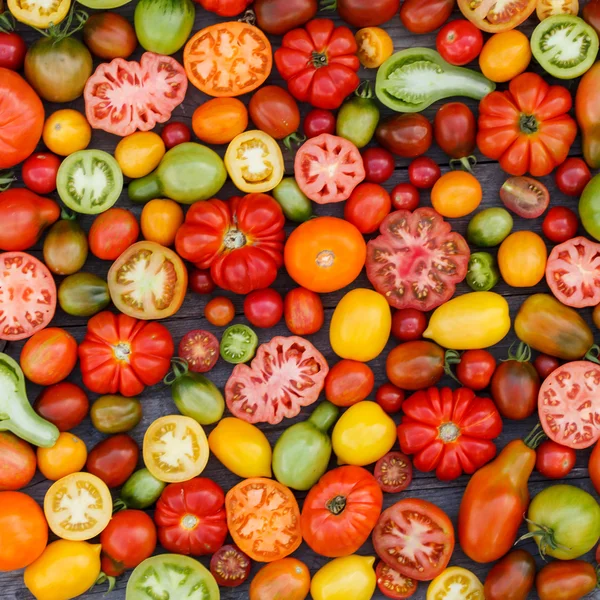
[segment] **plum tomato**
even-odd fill
[[[367,398],[372,391],[374,386],[374,373],[367,364],[353,360],[347,359],[343,359],[331,367],[325,379],[325,395],[328,400],[337,406],[344,407],[351,406]]]
[[[571,472],[576,463],[576,453],[574,449],[560,444],[552,440],[546,440],[540,444],[536,451],[536,469],[544,476],[551,479],[561,479]]]
[[[273,327],[282,319],[284,311],[284,303],[281,294],[272,288],[267,288],[253,291],[245,297],[243,307],[245,316],[252,325],[259,328],[268,328]]]
[[[426,3],[421,0],[404,0],[400,12],[400,19],[406,29],[413,33],[421,34],[433,32],[444,24],[450,16],[455,6],[455,0],[428,0]]]
[[[463,385],[475,391],[480,391],[488,386],[496,368],[496,360],[487,350],[468,350],[462,354],[456,370],[458,379]]]
[[[450,22],[443,26],[436,37],[436,48],[444,60],[453,65],[460,66],[465,65],[476,59],[480,53],[483,45],[483,36],[481,30],[468,20],[462,19],[458,19]]]
[[[345,204],[344,211],[344,218],[351,223],[356,226],[359,231],[364,234],[372,233],[378,230],[384,218],[390,213],[392,205],[390,195],[381,185],[374,183],[360,183],[352,192]]]
[[[58,169],[60,167],[61,161],[58,156],[49,152],[36,152],[29,156],[22,165],[22,175],[23,181],[27,188],[36,193],[41,195],[45,195],[53,192],[56,188],[56,181]]]
[[[395,163],[393,155],[387,149],[376,147],[369,147],[362,152],[362,156],[365,170],[365,181],[368,182],[381,184],[388,180],[394,173]]]
[[[232,301],[228,298],[221,296],[217,296],[209,301],[206,305],[204,311],[205,318],[213,325],[220,327],[225,326],[231,322],[235,315],[235,308]]]
[[[120,487],[128,480],[136,468],[139,455],[139,449],[137,443],[128,435],[123,433],[106,438],[97,444],[89,453],[86,464],[86,470],[101,479],[110,488]]]
[[[541,216],[548,206],[550,198],[548,190],[544,184],[534,178],[525,176],[519,176],[517,177],[510,177],[505,181],[500,190],[500,197],[505,206],[520,217],[533,219]]]
[[[411,184],[420,189],[430,189],[441,176],[441,170],[434,160],[428,157],[418,157],[411,162],[408,168],[408,173]]]
[[[433,129],[429,120],[421,114],[400,114],[381,120],[376,129],[375,136],[379,144],[392,153],[404,158],[415,158],[427,152],[433,142]]]
[[[578,216],[570,209],[563,206],[555,206],[550,209],[544,219],[542,226],[542,230],[545,236],[551,241],[555,243],[562,243],[572,238],[576,235],[578,227]]]
[[[244,583],[249,576],[252,564],[251,559],[234,544],[226,544],[214,553],[210,561],[210,571],[219,585],[225,587],[236,587]]]
[[[164,143],[167,150],[172,148],[180,144],[190,142],[191,140],[191,132],[189,127],[185,123],[173,121],[167,124],[162,130],[160,135]]]
[[[128,58],[135,50],[137,46],[137,37],[133,26],[130,21],[118,13],[103,11],[89,16],[83,28],[83,41],[95,57],[108,61],[118,58]]]
[[[216,285],[212,279],[210,272],[210,269],[204,269],[194,268],[189,272],[188,282],[190,289],[197,294],[211,294],[216,289]]]
[[[375,397],[376,401],[387,414],[394,414],[400,411],[405,395],[404,391],[391,383],[388,382],[383,384],[377,389]]]
[[[54,385],[44,388],[35,401],[33,408],[40,416],[54,424],[61,431],[67,431],[79,425],[88,413],[89,409],[89,400],[82,388],[70,382],[63,381]]]
[[[402,453],[397,451],[389,452],[377,461],[374,471],[374,475],[383,492],[392,493],[398,493],[404,490],[410,485],[413,475],[413,471],[412,464],[409,457]]]
[[[91,226],[89,233],[89,248],[93,255],[102,260],[115,260],[138,239],[140,228],[137,220],[133,213],[123,208],[114,207],[103,212],[97,216]]]
[[[541,380],[543,380],[553,371],[561,365],[558,359],[552,356],[542,353],[537,356],[533,362],[534,367],[538,373]]]
[[[203,373],[211,370],[215,365],[218,359],[220,346],[217,338],[211,333],[204,330],[198,329],[187,332],[179,343],[178,352],[178,356],[187,361],[188,369],[193,372]]]
[[[391,333],[399,340],[404,342],[421,339],[423,333],[427,327],[427,318],[423,312],[413,308],[403,308],[395,311],[392,317],[392,324]]]
[[[292,334],[303,336],[313,334],[320,330],[324,322],[324,311],[320,295],[303,287],[299,287],[293,289],[287,293],[284,302],[284,316],[286,325]]]
[[[394,210],[406,210],[413,211],[419,206],[420,198],[419,190],[412,183],[400,183],[394,187],[391,193],[391,199]]]
[[[568,196],[579,197],[591,179],[591,173],[589,167],[583,159],[576,157],[568,157],[557,169],[555,173],[555,181],[557,186],[562,193]]]
[[[304,135],[308,138],[316,137],[324,133],[335,134],[336,126],[336,118],[333,112],[323,109],[315,108],[308,112],[304,120],[303,127]]]

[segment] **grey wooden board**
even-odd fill
[[[468,477],[463,476],[452,482],[439,482],[432,473],[416,473],[411,486],[401,494],[385,494],[384,505],[388,507],[403,498],[414,497],[426,499],[443,507],[456,525],[459,505]],[[208,329],[219,336],[224,329],[211,326],[202,315],[208,297],[188,293],[180,312],[165,321],[177,344],[186,332],[198,328]],[[168,387],[158,384],[141,394],[145,416],[132,433],[140,447],[145,429],[159,416],[176,413]],[[479,163],[475,170],[484,192],[481,208],[500,205],[498,191],[506,177],[497,164],[478,155]],[[329,320],[336,304],[349,288],[370,286],[364,272],[346,289],[323,295],[327,321],[321,331],[309,338],[324,354],[331,366],[337,361],[328,341]],[[435,48],[435,34],[413,35],[405,29],[396,17],[383,26],[393,38],[395,50],[418,46]],[[24,586],[21,572],[0,573],[0,598],[8,600],[33,598]],[[530,289],[513,289],[502,282],[494,290],[507,297],[513,319],[522,303],[531,293],[548,290],[544,282]],[[173,113],[173,118],[190,124],[193,110],[209,98],[190,84],[185,100]],[[523,422],[505,421],[503,432],[496,442],[500,450],[510,440],[527,435],[537,420],[531,418]],[[587,473],[588,450],[578,453],[576,466],[565,480],[595,494]],[[212,456],[203,475],[212,478],[227,490],[241,480],[226,469]],[[86,319],[68,316],[59,309],[52,324],[67,328],[80,342],[84,336]],[[449,565],[458,565],[473,570],[483,582],[491,566],[476,564],[464,555],[458,545]],[[261,425],[272,445],[284,429],[293,423],[306,419],[315,406],[303,410],[298,417],[275,426]],[[87,443],[88,450],[105,437],[94,429],[87,418],[73,431]],[[293,555],[306,562],[313,575],[328,559],[317,555],[303,544]],[[98,148],[113,152],[119,137],[95,130],[89,148]],[[550,176],[542,179],[551,192],[551,206],[564,205],[576,210],[577,201],[560,194]],[[370,363],[378,386],[385,381],[385,356],[396,343],[391,339],[383,353]],[[25,491],[41,503],[50,484],[38,473]],[[208,376],[222,389],[233,367],[220,360]],[[408,181],[407,168],[409,161],[397,158],[395,174],[385,185],[389,191],[396,183]],[[211,23],[227,20],[202,10],[198,4],[194,32]],[[242,600],[248,598],[248,584],[235,589],[221,588],[221,599],[226,600]],[[91,254],[83,270],[105,276],[110,263],[96,259]],[[276,335],[290,335],[284,322],[269,330],[258,330],[259,342],[266,342]],[[491,351],[499,359],[505,358],[509,347],[516,340],[513,331]],[[528,229],[541,232],[542,218],[532,221],[515,217],[515,230]],[[529,485],[532,497],[551,483],[535,471]],[[273,287],[283,293],[296,285],[282,269]],[[343,204],[324,206],[315,205],[315,214],[343,216]],[[71,107],[83,111],[83,102],[81,98],[67,105],[46,104],[47,115],[59,108]],[[118,579],[117,589],[109,596],[116,600],[124,599],[127,576]],[[236,309],[235,322],[244,322],[242,307],[243,298],[224,292],[233,299]],[[435,144],[427,154],[446,167],[448,159]],[[139,217],[142,207],[131,205],[124,190],[118,205],[128,208]],[[30,44],[40,35],[33,30],[20,25],[19,30]],[[15,358],[19,357],[24,342],[7,344],[7,352]],[[135,1],[115,10],[132,20]],[[452,221],[453,227],[464,235],[469,217]],[[293,153],[284,150],[287,174],[293,174]],[[86,594],[81,598],[97,598],[106,591],[101,585]],[[520,28],[529,35],[538,21],[534,16]],[[236,191],[229,181],[219,196],[224,199]],[[414,598],[420,600],[426,597],[427,584],[421,584]],[[360,78],[374,80],[376,71],[361,69]],[[29,398],[33,400],[41,390],[38,386],[28,385]],[[282,80],[274,66],[269,82],[282,84]],[[427,109],[424,114],[431,119],[442,102]],[[68,380],[81,384],[77,366]],[[84,215],[80,221],[87,231],[93,219]],[[422,193],[421,206],[430,206],[429,193]],[[572,155],[581,155],[579,137],[572,149]],[[369,542],[360,550],[360,554],[374,554]],[[521,545],[536,555],[535,544],[530,541]],[[578,81],[563,82],[574,94]],[[271,36],[273,50],[279,46],[281,37]],[[591,325],[591,309],[586,309],[581,311]],[[460,295],[470,290],[462,283],[456,291]],[[467,99],[466,103],[476,111],[478,102]],[[40,257],[42,248],[39,244],[31,253]],[[376,590],[373,598],[383,600],[384,596]],[[132,58],[139,58],[143,50],[139,47]],[[300,492],[297,496],[301,506],[305,494]],[[593,592],[588,598],[600,598],[600,592]],[[448,377],[440,384],[455,385]],[[310,108],[304,104],[301,108],[303,116]],[[222,155],[226,148],[222,146],[215,149]],[[383,116],[392,113],[381,106]],[[594,556],[590,552],[585,558],[591,562]],[[254,564],[252,576],[261,565]],[[289,223],[286,228],[289,233],[294,227]],[[531,69],[541,72],[532,62]],[[181,51],[174,56],[181,61]],[[208,566],[208,556],[201,559]],[[457,9],[453,18],[461,16]],[[247,102],[250,96],[243,96],[242,100]],[[319,13],[325,18],[331,14]],[[90,394],[91,401],[97,396]]]

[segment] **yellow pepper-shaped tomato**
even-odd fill
[[[48,545],[40,557],[26,568],[24,574],[24,583],[37,600],[69,600],[83,594],[93,586],[99,576],[101,568],[100,556],[101,550],[101,545],[78,541],[58,540]]]
[[[396,426],[394,422],[377,403],[369,401],[361,401],[349,408],[336,423],[332,433],[332,439],[333,449],[340,464],[363,466],[376,462],[390,450],[396,441]]]
[[[437,308],[432,315],[427,328],[423,335],[426,338],[432,339],[441,346],[458,350],[479,349],[491,346],[502,340],[509,332],[511,324],[508,303],[502,296],[493,292],[472,292],[454,298]]]
[[[530,231],[518,231],[509,235],[500,246],[497,257],[501,275],[505,282],[512,287],[531,287],[536,285],[544,278],[547,259],[547,252],[545,243],[539,235]]]
[[[236,417],[228,417],[221,420],[210,434],[208,439],[210,450],[225,467],[235,474],[243,478],[260,477],[271,477],[272,450],[266,437],[262,431],[252,424]]]
[[[311,595],[314,600],[370,600],[374,593],[376,585],[376,577],[373,567],[376,558],[370,556],[349,555],[345,557],[337,558],[324,565],[313,577],[310,589]]]
[[[333,314],[330,326],[330,343],[335,353],[342,358],[366,362],[372,360],[382,352],[389,338],[391,327],[391,312],[388,302],[381,294],[369,289],[358,288],[347,293],[338,304]]]

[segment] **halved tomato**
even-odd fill
[[[45,265],[29,254],[22,252],[7,252],[0,255],[0,339],[12,341],[23,339],[29,337],[49,324],[54,315],[56,306],[56,287],[52,275]]]
[[[548,207],[550,196],[548,189],[543,183],[531,177],[523,176],[515,176],[507,179],[502,186],[499,193],[502,201],[507,208],[518,215],[524,218],[537,218],[543,214]]]
[[[295,177],[300,188],[308,198],[320,204],[326,204],[347,200],[356,186],[365,179],[365,171],[362,157],[356,146],[350,141],[338,136],[325,133],[309,139],[297,150],[294,166]]]
[[[190,417],[179,415],[169,415],[157,419],[149,427],[144,435],[143,446],[143,458],[146,467],[155,478],[165,482],[181,482],[189,480],[200,475],[206,466],[209,456],[209,448],[206,435],[201,425]]]
[[[132,317],[145,320],[166,318],[177,312],[183,303],[187,287],[187,271],[182,259],[172,250],[151,241],[142,241],[134,244],[122,253],[109,270],[107,279],[111,299],[119,311]]]
[[[51,24],[57,25],[63,21],[69,12],[71,5],[71,0],[28,0],[26,3],[18,0],[7,0],[7,5],[10,12],[17,20],[30,26],[43,29],[48,28]]]
[[[272,68],[272,52],[270,42],[261,30],[250,24],[238,21],[231,21],[211,25],[197,32],[186,44],[183,55],[185,70],[190,82],[201,91],[214,97],[233,97],[250,92],[260,86],[268,77]]]
[[[409,598],[413,596],[417,589],[418,583],[415,579],[412,579],[403,575],[382,561],[377,564],[376,571],[378,589],[385,596],[397,600],[401,600]]]
[[[427,590],[427,600],[455,600],[457,592],[460,598],[467,598],[470,600],[485,600],[484,588],[480,581],[475,574],[465,568],[453,566],[447,569],[432,581]]]
[[[533,12],[536,8],[538,0],[458,0],[458,5],[463,15],[480,29],[487,32],[497,33],[512,30],[526,20]]]
[[[111,494],[106,484],[98,477],[90,473],[76,472],[59,479],[48,490],[44,499],[44,512],[50,528],[59,538],[74,541],[81,541],[90,539],[100,534],[106,527],[111,519],[113,506]]]

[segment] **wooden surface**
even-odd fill
[[[459,505],[468,477],[464,476],[450,483],[438,481],[433,473],[416,473],[411,485],[403,494],[385,494],[384,506],[388,507],[402,498],[415,497],[426,499],[441,506],[456,524]],[[208,329],[219,337],[224,328],[214,328],[203,318],[203,309],[208,297],[188,293],[184,303],[177,315],[165,321],[177,343],[186,332],[198,328]],[[142,393],[144,417],[132,434],[140,446],[145,430],[157,417],[177,412],[172,401],[169,389],[161,384]],[[475,170],[484,192],[481,208],[500,205],[498,190],[506,177],[497,164],[477,156],[480,160]],[[336,304],[348,289],[355,287],[370,287],[364,271],[350,288],[322,296],[326,312],[326,322],[321,331],[309,338],[323,353],[331,366],[337,361],[328,342],[329,319]],[[383,26],[394,39],[395,51],[414,46],[435,47],[435,34],[417,36],[406,31],[397,17]],[[24,586],[21,572],[0,573],[0,599],[5,600],[33,598]],[[173,119],[183,121],[190,125],[193,110],[208,98],[190,84],[185,101],[173,112]],[[508,298],[513,318],[524,299],[533,292],[548,291],[544,282],[533,289],[514,289],[501,282],[494,290]],[[211,456],[203,475],[215,479],[226,491],[240,480]],[[534,426],[536,419],[532,418],[522,422],[507,421],[497,443],[501,449],[508,441],[526,435]],[[577,464],[566,480],[594,494],[587,472],[588,451],[578,452]],[[68,316],[58,308],[53,325],[65,327],[80,341],[85,333],[86,319]],[[464,555],[458,545],[449,565],[458,565],[471,569],[484,581],[491,565],[476,565]],[[273,445],[284,429],[295,422],[306,419],[315,406],[311,406],[295,419],[287,420],[276,426],[260,425]],[[105,436],[96,431],[87,418],[73,431],[85,441],[89,450]],[[306,562],[313,575],[328,559],[315,555],[304,543],[293,555]],[[113,152],[119,138],[96,130],[89,147]],[[564,205],[576,210],[577,202],[559,193],[551,176],[542,179],[551,191],[551,206]],[[376,376],[376,386],[385,381],[385,356],[396,343],[391,339],[383,353],[370,364]],[[233,366],[221,360],[208,375],[222,390]],[[50,484],[38,474],[25,491],[41,503]],[[395,175],[384,185],[389,191],[396,184],[407,180],[408,161],[397,158]],[[235,589],[221,589],[221,599],[226,600],[240,600],[248,598],[248,584]],[[90,256],[83,270],[105,276],[110,264]],[[219,20],[215,15],[205,12],[197,5],[195,31]],[[260,343],[268,341],[275,335],[289,335],[284,322],[272,330],[257,330]],[[499,360],[506,357],[508,348],[515,339],[513,331],[491,351]],[[551,483],[535,471],[529,481],[532,497]],[[526,220],[515,217],[515,229],[532,229],[540,233],[542,219]],[[283,294],[295,285],[282,269],[273,287]],[[324,206],[315,205],[315,214],[343,215],[343,204]],[[109,596],[115,600],[125,598],[126,575],[118,580],[117,589]],[[437,160],[446,170],[448,158],[434,145],[427,154]],[[117,205],[130,209],[139,217],[141,207],[130,204],[125,189]],[[243,322],[242,297],[224,293],[232,297],[236,307],[236,322]],[[9,343],[6,351],[15,358],[19,357],[24,342]],[[29,44],[40,35],[33,30],[23,26],[19,28]],[[115,10],[132,20],[135,2]],[[464,235],[469,218],[452,221],[453,227]],[[81,597],[97,598],[105,592],[105,586],[99,586]],[[288,175],[292,173],[293,153],[284,150]],[[235,191],[229,181],[218,196],[225,199]],[[521,29],[529,35],[537,22],[534,15]],[[420,600],[426,597],[427,584],[421,584],[414,598]],[[374,80],[376,71],[361,69],[360,78]],[[37,386],[28,385],[29,396],[32,401],[40,391]],[[91,217],[82,216],[80,222],[87,231],[92,221]],[[81,384],[78,366],[68,379]],[[360,554],[374,554],[370,541],[361,549]],[[274,66],[269,82],[282,83]],[[422,193],[421,206],[430,206],[429,193]],[[521,546],[537,555],[534,543],[529,541]],[[83,100],[79,99],[68,106],[83,111]],[[442,102],[424,112],[431,119]],[[67,105],[46,105],[47,114]],[[270,37],[274,50],[279,46],[281,37]],[[565,85],[575,92],[578,81],[566,81]],[[581,155],[579,138],[573,148],[572,154]],[[458,294],[470,291],[464,282],[457,289]],[[583,315],[591,324],[591,309],[584,309]],[[476,110],[477,102],[466,99],[467,104]],[[31,253],[41,258],[39,245]],[[453,382],[446,378],[440,383],[455,386]],[[373,597],[381,600],[385,597],[377,591]],[[598,591],[591,594],[588,598],[600,598]],[[133,58],[139,58],[142,51],[139,47]],[[305,494],[300,492],[297,496],[301,504]],[[382,108],[382,115],[390,114],[389,110]],[[255,564],[251,577],[261,565]],[[216,149],[222,156],[225,147]],[[199,559],[207,566],[207,557]],[[176,58],[181,61],[181,53],[176,53]],[[289,223],[286,228],[288,232],[293,229]],[[90,401],[97,396],[90,393]],[[585,559],[592,560],[592,552]],[[303,115],[308,109],[302,106]]]

